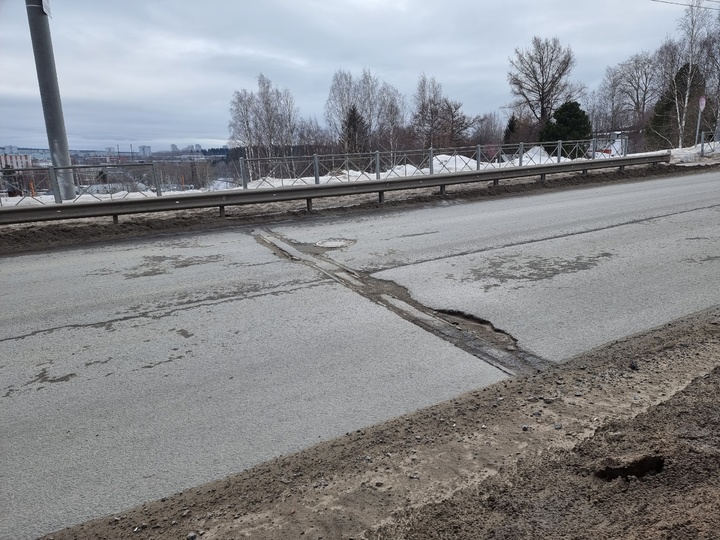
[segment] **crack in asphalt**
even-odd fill
[[[113,332],[113,324],[143,319],[159,320],[182,312],[204,307],[219,305],[232,302],[269,296],[278,296],[292,293],[299,290],[315,288],[327,284],[327,279],[280,290],[275,289],[256,294],[248,294],[243,296],[233,295],[218,295],[214,297],[209,297],[196,301],[189,301],[177,307],[168,309],[159,308],[143,311],[135,314],[99,322],[62,325],[56,327],[40,329],[29,333],[0,339],[0,343],[16,341],[65,330],[86,329],[105,329]]]
[[[459,257],[516,247],[523,246],[582,235],[597,232],[609,230],[620,227],[645,223],[664,218],[691,213],[695,211],[720,209],[720,205],[716,204],[697,208],[668,213],[646,218],[641,218],[620,223],[573,232],[554,235],[500,245],[489,246],[478,249],[464,251],[449,255],[435,257],[409,262],[403,262],[396,265],[390,265],[381,267],[366,269],[366,272],[370,274],[386,270],[403,268],[420,264]]]

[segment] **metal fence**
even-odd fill
[[[40,204],[62,203],[59,182],[68,181],[73,184],[69,191],[74,194],[73,202],[93,200],[112,200],[163,195],[163,191],[168,192],[186,191],[206,187],[210,182],[210,162],[150,162],[146,163],[82,165],[68,167],[22,168],[0,170],[0,206],[23,204],[25,199],[31,199]]]
[[[158,196],[164,193],[202,189],[220,190],[237,188],[254,189],[373,180],[388,180],[418,176],[559,163],[570,160],[590,160],[626,156],[628,140],[619,138],[527,144],[499,145],[360,153],[278,157],[241,158],[223,178],[215,178],[210,162],[196,161],[85,165],[4,170],[0,176],[0,205],[16,206],[28,198],[43,204],[62,203],[58,182],[71,183],[70,194],[74,193],[73,201],[104,200]]]
[[[701,135],[701,143],[700,156],[704,157],[715,152],[720,151],[720,128],[714,132],[703,132]]]
[[[237,178],[227,179],[228,184],[248,188],[274,188],[288,186],[371,180],[381,180],[420,175],[427,175],[546,164],[579,159],[600,159],[627,156],[627,138],[608,138],[577,141],[560,141],[549,143],[490,145],[455,148],[433,148],[421,150],[302,156],[256,158],[241,158]]]

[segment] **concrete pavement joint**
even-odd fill
[[[489,322],[458,312],[453,313],[432,309],[414,300],[405,288],[392,281],[378,279],[365,272],[359,272],[326,258],[313,246],[300,245],[271,230],[265,229],[254,236],[256,241],[281,258],[305,265],[331,278],[345,287],[394,313],[404,319],[482,360],[510,376],[542,370],[550,365],[547,361],[521,349],[515,338],[505,331],[499,330]]]

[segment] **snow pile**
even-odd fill
[[[212,182],[206,189],[208,191],[215,191],[230,190],[235,189],[239,187],[242,188],[242,183],[240,180],[236,180],[232,178],[221,178]]]

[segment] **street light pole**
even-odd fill
[[[49,13],[48,0],[26,0],[26,5],[44,116],[50,152],[53,166],[60,169],[57,172],[58,185],[61,197],[65,200],[75,198],[75,191],[72,170],[64,167],[70,167],[71,163],[57,76],[49,24]]]

